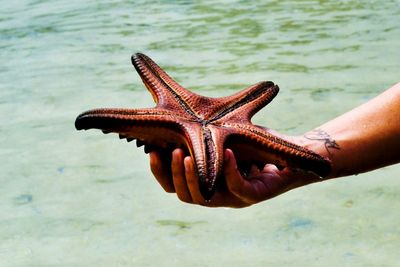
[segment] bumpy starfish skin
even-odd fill
[[[251,124],[250,120],[253,115],[272,100],[278,93],[279,87],[270,81],[258,83],[231,96],[219,98],[204,97],[189,91],[181,86],[170,77],[156,64],[148,57],[142,54],[134,54],[131,61],[157,104],[155,108],[131,109],[95,109],[80,114],[75,121],[75,125],[78,130],[94,128],[101,129],[104,133],[112,132],[119,133],[120,138],[125,138],[129,141],[137,138],[137,144],[161,148],[182,147],[194,160],[199,180],[200,191],[206,200],[210,200],[222,177],[223,167],[223,152],[225,148],[231,148],[234,152],[240,166],[252,163],[260,165],[267,163],[304,169],[315,173],[321,176],[325,176],[330,172],[331,166],[329,161],[315,153],[272,134],[265,128]]]

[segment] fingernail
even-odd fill
[[[190,157],[185,157],[184,160],[184,166],[186,171],[191,171]]]

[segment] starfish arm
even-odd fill
[[[184,113],[193,118],[201,117],[202,109],[199,107],[210,106],[212,99],[198,95],[184,88],[175,81],[150,58],[143,54],[138,53],[133,55],[131,59],[134,66],[147,88],[151,93],[155,102],[156,102],[158,107],[161,107],[179,112]]]
[[[252,163],[263,166],[267,163],[271,163],[280,166],[303,169],[303,170],[310,171],[322,177],[324,177],[328,175],[331,169],[330,161],[319,155],[305,148],[285,140],[270,133],[264,128],[248,124],[235,124],[230,126],[236,130],[232,132],[227,139],[225,147],[232,148],[239,161],[245,164]]]
[[[106,133],[114,132],[119,134],[120,138],[126,138],[129,142],[137,138],[138,144],[142,143],[148,145],[163,147],[171,146],[176,147],[182,147],[186,145],[185,137],[177,120],[185,120],[167,110],[148,108],[150,109],[96,109],[85,112],[81,114],[76,118],[75,124],[76,130],[99,129]]]
[[[210,125],[206,126],[193,123],[189,124],[185,123],[184,125],[185,131],[188,135],[188,142],[189,152],[194,161],[199,181],[199,188],[205,200],[210,200],[218,185],[219,178],[222,176],[223,158],[223,139],[224,137],[221,132],[216,131],[215,127]]]
[[[251,117],[262,108],[273,100],[273,98],[277,95],[279,91],[279,87],[272,82],[268,81],[264,82],[261,82],[247,88],[231,96],[223,98],[216,99],[222,103],[219,109],[215,111],[210,120],[215,122],[228,120],[233,121],[242,122],[246,121],[250,122]]]

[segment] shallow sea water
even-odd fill
[[[277,98],[254,118],[253,122],[290,134],[300,134],[368,100],[399,80],[400,44],[400,1],[239,1],[134,1],[22,1],[2,1],[0,12],[0,183],[0,266],[314,266],[396,266],[400,264],[398,249],[400,245],[400,199],[399,166],[392,166],[366,174],[325,182],[294,190],[269,201],[244,209],[209,209],[180,203],[175,195],[164,193],[150,173],[147,156],[133,145],[121,141],[114,135],[104,135],[97,131],[77,132],[74,128],[75,117],[82,111],[95,107],[153,107],[153,101],[129,62],[131,54],[140,51],[149,55],[182,84],[198,93],[210,96],[228,95],[261,80],[271,80],[280,85],[281,91]]]

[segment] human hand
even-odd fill
[[[316,175],[308,172],[286,168],[279,170],[274,164],[266,164],[261,171],[253,164],[248,175],[242,175],[236,163],[235,157],[233,153],[230,149],[225,149],[224,160],[224,171],[225,185],[218,188],[210,201],[205,201],[200,192],[194,163],[190,156],[184,156],[183,150],[179,149],[175,149],[172,153],[172,157],[162,151],[154,151],[150,153],[150,164],[152,172],[165,191],[171,193],[176,193],[179,199],[184,202],[194,204],[210,207],[230,207],[237,208],[246,207],[274,197],[294,188],[322,180]]]

